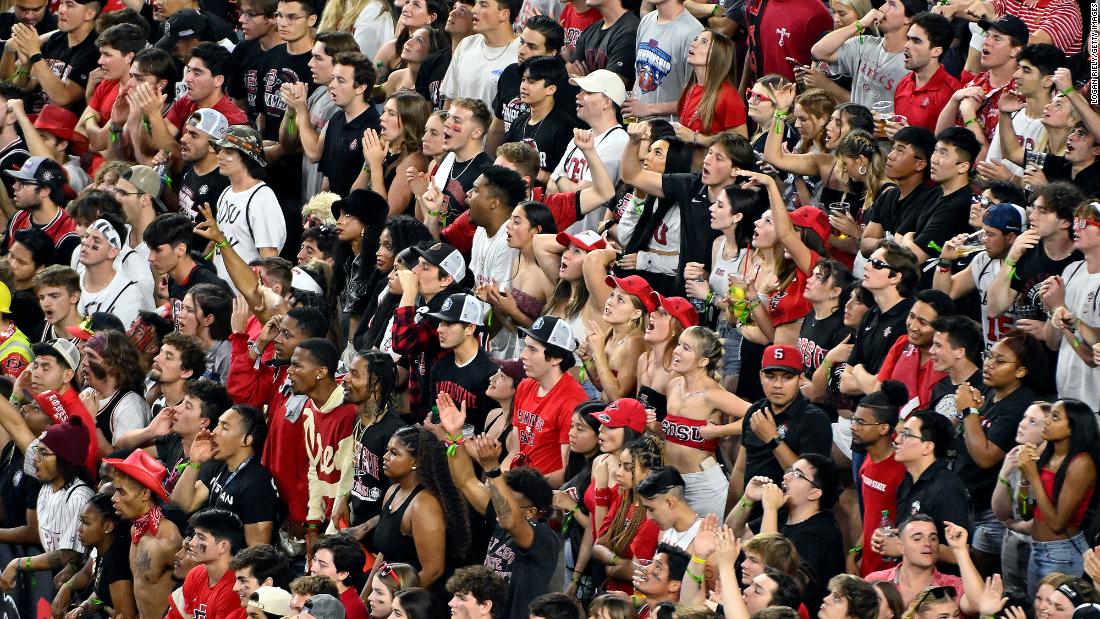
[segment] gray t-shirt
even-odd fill
[[[320,135],[324,134],[327,123],[337,108],[327,88],[316,88],[307,101],[307,107],[310,113],[310,121]],[[302,157],[303,189],[302,197],[303,203],[307,202],[321,191],[322,177],[318,169],[318,163],[311,162],[308,157]]]
[[[702,24],[686,10],[682,10],[679,16],[667,23],[659,23],[658,11],[654,10],[642,17],[636,35],[636,55],[635,66],[636,78],[634,92],[639,101],[647,103],[664,103],[677,101],[686,86],[692,71],[686,60],[689,48],[695,38],[703,29]]]
[[[869,108],[877,101],[893,101],[896,85],[908,72],[904,65],[904,55],[900,52],[894,53],[886,51],[883,46],[883,37],[865,36],[848,39],[840,49],[838,60],[829,67],[835,73],[841,73],[853,77],[851,101]]]

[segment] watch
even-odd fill
[[[27,68],[32,66],[39,61],[41,61],[44,57],[42,53],[35,53],[28,58],[27,63]]]
[[[780,446],[780,439],[777,437],[769,441],[765,444],[769,449],[774,451],[776,449]]]
[[[500,477],[502,474],[502,470],[498,467],[489,470],[485,472],[485,477],[491,479]]]

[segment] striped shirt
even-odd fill
[[[86,504],[93,495],[92,489],[81,480],[77,480],[56,491],[50,483],[44,483],[39,492],[37,504],[38,527],[42,547],[46,553],[61,549],[70,549],[82,553],[85,549],[80,543],[77,536],[80,515]]]
[[[1051,37],[1053,45],[1069,56],[1081,50],[1082,42],[1082,18],[1080,6],[1076,0],[1041,0],[1033,4],[1023,2],[1019,0],[993,0],[994,7],[998,15],[1012,14],[1022,20],[1032,34],[1037,30],[1043,30]]]

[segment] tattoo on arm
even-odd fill
[[[501,492],[496,483],[490,481],[489,488],[494,509],[498,517],[502,519],[506,519],[511,518],[512,512],[511,506],[506,497]]]
[[[79,554],[70,549],[61,549],[47,553],[47,559],[50,570],[54,571],[58,571],[67,565],[79,559]]]

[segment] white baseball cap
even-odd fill
[[[622,106],[627,96],[625,85],[621,77],[614,72],[604,69],[598,69],[585,76],[569,79],[570,83],[577,86],[586,92],[603,94],[613,101],[618,106]]]

